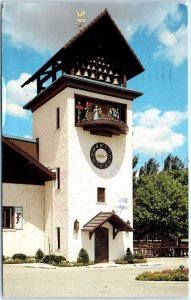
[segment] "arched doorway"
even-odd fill
[[[108,261],[109,246],[108,239],[108,229],[104,227],[99,227],[95,232],[95,263],[104,262]]]

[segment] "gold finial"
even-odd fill
[[[82,10],[83,11],[76,11],[76,18],[77,16],[76,20],[78,23],[76,24],[78,29],[84,28],[83,27],[86,21],[85,15],[86,17],[86,12]]]

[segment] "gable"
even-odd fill
[[[132,49],[111,17],[107,10],[104,10],[101,14],[80,31],[67,43],[43,66],[21,86],[23,87],[37,79],[37,94],[44,90],[46,88],[42,85],[51,78],[53,83],[57,78],[57,72],[61,72],[64,74],[76,75],[77,71],[87,65],[92,61],[96,60],[96,63],[99,63],[99,56],[103,59],[105,64],[107,63],[111,68],[113,73],[116,72],[119,76],[119,85],[126,86],[126,81],[144,71],[144,68]]]

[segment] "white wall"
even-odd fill
[[[72,261],[76,259],[79,251],[85,243],[84,238],[85,235],[79,231],[78,235],[74,234],[73,227],[76,218],[80,222],[80,231],[84,224],[101,211],[109,211],[114,210],[122,218],[126,221],[128,220],[132,223],[132,133],[131,124],[132,120],[131,101],[70,88],[67,88],[39,108],[33,114],[33,128],[34,138],[39,138],[40,144],[39,156],[41,163],[50,168],[60,167],[61,171],[61,190],[55,190],[54,197],[54,206],[50,209],[54,210],[53,227],[54,241],[53,252],[62,254]],[[127,122],[129,127],[129,131],[127,135],[108,137],[92,135],[88,132],[83,130],[83,128],[75,127],[74,112],[75,103],[74,96],[75,93],[108,101],[112,101],[127,104]],[[90,148],[97,142],[101,142],[105,143],[111,148],[113,155],[113,159],[112,163],[107,169],[101,170],[96,168],[92,163],[90,159]],[[105,187],[106,191],[106,203],[97,203],[97,187]],[[60,227],[61,233],[61,250],[56,249],[56,227]],[[60,106],[60,118],[61,128],[56,131],[56,108]],[[124,243],[132,248],[132,234],[126,238]],[[121,250],[117,252],[121,256]]]
[[[73,236],[73,226],[75,219],[78,219],[81,229],[87,222],[101,211],[110,211],[115,210],[116,213],[126,221],[129,220],[132,222],[132,141],[131,118],[131,102],[124,100],[81,91],[79,94],[89,95],[96,98],[128,104],[127,114],[127,118],[130,129],[127,135],[123,135],[110,137],[92,135],[88,132],[74,126],[74,94],[74,90],[70,89],[67,96],[68,100],[68,152],[68,216],[69,260],[75,260],[81,247],[89,247],[84,238],[82,243],[81,235]],[[90,148],[97,142],[101,142],[105,143],[111,148],[113,155],[113,160],[111,165],[106,169],[97,169],[92,163],[90,157]],[[97,187],[104,187],[106,190],[106,203],[97,203]],[[113,250],[110,254],[110,259],[119,258],[122,254],[122,248],[118,248],[116,241],[111,242],[117,246],[110,249],[116,249],[115,255]],[[132,243],[127,235],[124,246],[132,247]],[[121,233],[115,238],[124,238]],[[110,228],[110,236],[113,230]],[[89,257],[93,257],[92,252]],[[91,240],[90,244],[93,245]]]
[[[44,253],[44,186],[35,185],[13,184],[7,183],[3,183],[3,206],[23,207],[23,229],[19,230],[9,229],[3,229],[3,254],[6,256],[11,256],[16,253],[23,253],[27,255],[34,256],[36,252],[40,247]]]

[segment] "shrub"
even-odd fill
[[[14,259],[9,259],[4,261],[4,264],[20,264],[26,262],[20,259],[16,258]]]
[[[41,260],[44,256],[44,255],[43,251],[39,248],[36,253],[35,256],[35,257],[37,260]]]
[[[79,252],[77,260],[77,263],[81,263],[86,264],[89,262],[89,256],[86,250],[82,248]]]
[[[66,258],[65,257],[60,255],[61,256],[55,256],[55,258],[53,258],[53,262],[57,263],[55,264],[60,264],[61,262],[66,261]]]
[[[19,259],[23,261],[25,261],[27,257],[26,255],[21,253],[16,253],[18,254],[15,254],[11,257],[14,259]]]
[[[172,269],[174,270],[166,270],[159,272],[160,271],[154,272],[145,272],[139,275],[135,278],[136,280],[149,281],[188,281],[188,271],[184,272],[181,271],[176,269]]]
[[[31,257],[27,257],[25,261],[23,262],[28,263],[34,263],[35,261],[35,259]]]
[[[128,264],[128,261],[120,259],[121,260],[115,260],[115,263],[118,264]]]
[[[137,252],[139,253],[133,254],[134,259],[144,259],[145,258],[143,253],[141,252]]]
[[[44,256],[42,262],[45,263],[49,263],[50,260],[50,263],[60,264],[62,262],[66,261],[66,258],[65,257],[60,255],[58,256],[57,256],[53,254],[52,255],[51,253],[50,258],[49,260],[49,255]]]
[[[134,259],[134,263],[147,263],[147,259],[145,258],[142,258],[138,259]]]
[[[127,247],[126,254],[124,257],[125,258],[123,259],[129,263],[134,263],[134,260],[133,255],[129,247],[128,249]]]
[[[6,259],[4,255],[2,255],[2,261],[4,262]]]
[[[52,254],[50,255],[48,255],[44,256],[42,261],[44,262],[42,263],[50,263],[48,262],[52,263],[54,260],[56,256],[57,255]]]

